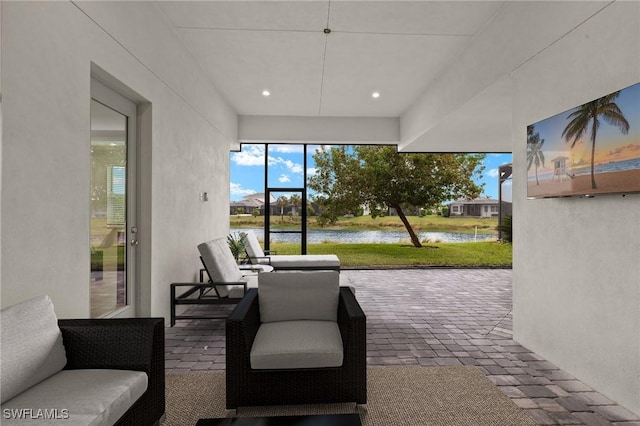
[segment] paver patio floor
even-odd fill
[[[369,366],[402,365],[474,365],[539,424],[612,425],[640,426],[639,418],[568,374],[512,340],[512,304],[511,289],[512,271],[507,269],[392,269],[388,270],[344,270],[340,272],[356,287],[356,295],[367,317],[367,361]],[[225,368],[224,320],[190,320],[177,322],[175,327],[166,329],[166,372],[182,372],[197,370],[221,370]],[[221,309],[212,305],[200,309]]]

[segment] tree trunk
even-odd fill
[[[409,234],[412,242],[415,247],[419,248],[423,247],[419,239],[405,215],[400,205],[391,205],[396,211],[398,215],[403,223]]]
[[[592,139],[591,162],[591,179],[592,189],[597,189],[597,185],[595,179],[594,161],[595,157],[596,134],[597,130],[597,116],[593,118],[592,135]]]

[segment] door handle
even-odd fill
[[[138,231],[137,227],[133,226],[132,228],[131,226],[131,234],[133,234],[133,238],[130,241],[130,245],[132,246],[136,246],[140,243],[139,242],[137,238],[135,238],[135,233],[136,235]]]

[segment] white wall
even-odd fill
[[[224,236],[228,231],[228,143],[236,138],[237,124],[235,115],[180,48],[172,31],[165,28],[155,6],[149,2],[127,4],[108,2],[114,9],[102,9],[103,4],[80,4],[84,10],[69,2],[10,2],[2,1],[2,85],[3,89],[2,194],[2,248],[1,303],[3,307],[43,293],[51,295],[59,317],[89,317],[89,123],[90,81],[92,62],[129,88],[137,101],[146,101],[143,121],[147,128],[140,146],[142,177],[141,236],[143,303],[141,314],[169,317],[169,283],[194,279],[199,266],[196,244],[210,238]],[[129,36],[141,28],[153,43],[134,44]],[[209,192],[210,202],[199,202],[199,192]],[[113,25],[119,21],[127,22],[126,26]]]
[[[514,239],[514,339],[578,378],[618,403],[640,415],[640,195],[616,196],[599,196],[592,199],[560,199],[526,200],[526,126],[535,122],[640,81],[640,2],[616,2],[595,15],[513,72]]]
[[[238,140],[244,143],[267,142],[285,143],[289,142],[296,143],[302,141],[310,143],[394,144],[400,141],[399,118],[373,117],[321,117],[267,116],[238,116]]]
[[[2,66],[1,55],[2,37],[1,38],[2,30],[2,8],[0,4],[0,129],[4,128],[2,126],[2,71],[1,73]],[[2,138],[2,131],[0,130],[0,235],[2,235],[2,145],[3,147]],[[0,276],[1,278],[2,264],[2,244],[0,244]],[[0,293],[0,305],[1,303],[1,291]]]

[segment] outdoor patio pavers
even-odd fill
[[[414,269],[342,270],[356,290],[356,295],[367,316],[367,361],[370,366],[405,365],[474,365],[539,424],[612,425],[640,426],[639,418],[536,354],[521,346],[512,339],[511,285],[512,271],[508,269],[479,269],[418,268]],[[166,372],[176,372],[225,369],[224,320],[177,321],[176,327],[166,329]],[[203,306],[197,309],[233,309],[227,306]]]

